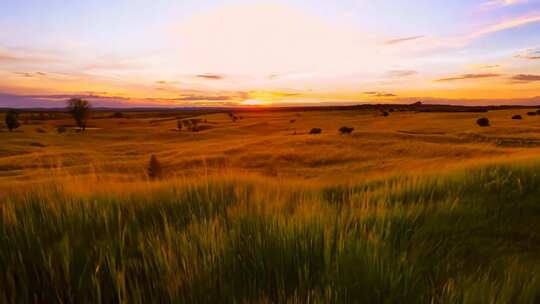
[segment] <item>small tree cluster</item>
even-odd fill
[[[516,120],[522,120],[522,116],[520,115],[515,115],[511,117],[513,118],[511,119]]]
[[[178,130],[182,130],[182,128],[184,128],[189,131],[193,132],[197,132],[201,130],[200,129],[199,124],[203,121],[200,119],[185,119],[187,120],[182,120],[177,122],[177,126]]]
[[[537,112],[528,112],[527,115],[530,116],[536,116],[537,114]]]
[[[203,121],[200,119],[192,119],[190,120],[191,122],[191,127],[192,125],[191,130],[192,132],[196,132],[200,131],[199,124]]]

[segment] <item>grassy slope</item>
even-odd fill
[[[179,180],[124,186],[138,191],[99,191],[88,193],[73,191],[76,182],[56,183],[27,193],[2,200],[0,209],[0,301],[43,302],[128,302],[133,303],[164,302],[344,302],[391,303],[433,302],[438,303],[532,303],[540,301],[540,226],[540,162],[528,162],[517,165],[499,164],[435,176],[397,177],[374,180],[351,186],[319,187],[308,184],[290,184],[262,178],[248,177],[212,178],[196,183]],[[86,183],[87,188],[104,189],[100,181]]]

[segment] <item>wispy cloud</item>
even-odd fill
[[[471,30],[468,34],[460,34],[452,36],[442,37],[425,37],[422,44],[411,46],[411,49],[423,50],[423,51],[427,50],[445,48],[461,48],[465,47],[472,42],[480,38],[503,31],[512,29],[540,22],[540,12],[535,15],[527,15],[489,24],[479,27],[475,30]]]
[[[540,81],[540,75],[523,74],[519,74],[517,75],[516,75],[511,78],[514,82],[515,83],[527,83]]]
[[[472,68],[479,69],[495,69],[501,67],[501,65],[497,64],[474,64],[476,65],[471,65]]]
[[[392,70],[388,72],[388,74],[390,77],[399,78],[412,76],[418,74],[418,72],[413,70]]]
[[[381,92],[373,91],[367,91],[369,92],[364,92],[365,95],[369,95],[373,97],[397,97],[397,95],[392,93]]]
[[[16,64],[25,63],[44,63],[53,62],[59,59],[50,53],[37,50],[23,49],[13,50],[0,47],[0,62],[5,63],[12,63]]]
[[[180,97],[171,99],[171,100],[180,101],[220,101],[231,100],[235,98],[231,96],[222,95],[220,96],[214,96],[194,95],[187,95]]]
[[[460,80],[479,79],[489,78],[493,78],[501,76],[500,74],[488,73],[484,73],[486,74],[466,74],[450,77],[438,79],[435,81],[440,82],[456,81]]]
[[[225,78],[223,75],[215,74],[200,74],[195,76],[198,78],[200,78],[210,80],[221,80]]]
[[[540,48],[536,48],[534,49],[529,49],[522,53],[515,56],[517,58],[533,60],[539,60],[540,58]]]
[[[494,24],[481,29],[471,34],[470,38],[477,38],[486,35],[506,30],[522,26],[533,23],[540,22],[540,15],[534,15],[532,16],[525,16],[514,19],[509,20]]]
[[[22,77],[30,78],[34,78],[39,77],[46,76],[47,74],[43,72],[14,72],[14,74],[15,74]]]
[[[406,37],[398,38],[386,41],[386,44],[390,45],[402,43],[411,41],[420,39],[424,37],[425,36],[409,36],[411,37]]]
[[[23,58],[20,58],[4,50],[0,49],[0,62],[12,62],[19,61]]]
[[[479,7],[480,10],[486,10],[504,7],[510,6],[518,4],[522,4],[528,2],[528,0],[492,0],[481,3]]]

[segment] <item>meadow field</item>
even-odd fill
[[[319,111],[245,111],[232,114],[198,111],[126,112],[121,115],[95,111],[85,132],[76,132],[71,117],[61,112],[19,114],[22,126],[13,132],[0,131],[0,302],[17,303],[367,303],[540,303],[540,116],[527,116],[527,109],[512,109],[475,113],[395,111],[385,118],[377,110]],[[177,129],[177,120],[199,119],[198,132]],[[157,178],[148,177],[149,158],[154,155],[162,167]],[[475,122],[481,117],[490,118],[490,127],[479,127]],[[355,128],[351,135],[342,135],[337,129],[344,126]],[[308,134],[312,128],[322,128],[322,134]],[[523,120],[511,120],[514,114],[522,114]],[[57,133],[58,126],[66,126],[66,133]]]

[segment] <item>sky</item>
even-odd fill
[[[377,0],[290,0],[286,1],[190,0],[104,0],[82,1],[54,0],[0,0],[0,107],[56,106],[71,96],[85,97],[102,106],[144,106],[338,104],[426,101],[436,103],[481,104],[540,103],[540,0]]]

